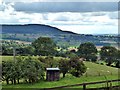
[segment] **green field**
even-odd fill
[[[77,84],[88,82],[101,81],[105,80],[109,80],[118,79],[118,69],[113,67],[105,66],[107,65],[102,65],[90,62],[84,62],[87,67],[87,71],[84,75],[79,78],[74,77],[69,74],[67,74],[65,78],[64,77],[63,79],[61,74],[61,79],[58,81],[49,82],[47,81],[42,81],[38,83],[32,84],[24,84],[10,85],[6,85],[4,81],[2,87],[5,88],[48,88],[53,87],[66,85]],[[2,57],[2,60],[10,60],[11,57],[11,59],[14,57],[10,56],[1,56],[0,57]],[[105,84],[100,84],[102,85],[91,85],[87,87],[98,87],[105,86]],[[117,85],[119,83],[113,83],[113,85]],[[55,58],[59,60],[60,58],[61,57],[57,58],[57,57]],[[75,88],[80,88],[78,87],[77,87]]]
[[[0,56],[0,62],[3,61],[13,60],[14,59],[13,56]],[[59,60],[63,57],[54,57],[55,60]],[[35,58],[37,58],[37,56],[32,56]],[[40,56],[44,58],[46,56]],[[16,58],[18,57],[17,55]]]

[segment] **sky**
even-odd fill
[[[118,32],[118,11],[119,13],[118,6],[118,0],[106,0],[106,2],[104,2],[105,0],[96,0],[53,0],[0,0],[0,24],[44,24],[59,28],[59,29],[67,31],[70,31],[81,34],[117,34]]]

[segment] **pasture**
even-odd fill
[[[63,79],[61,74],[61,79],[58,81],[49,82],[44,80],[34,84],[25,84],[23,83],[15,85],[6,85],[4,81],[2,87],[5,88],[48,88],[60,86],[75,84],[77,84],[89,82],[101,81],[108,80],[118,79],[118,69],[113,67],[105,66],[107,65],[102,65],[90,62],[84,61],[86,62],[84,62],[87,68],[87,72],[82,76],[78,78],[75,77],[69,74],[67,74],[65,78],[64,77]],[[13,56],[0,56],[1,60],[12,60],[13,58]],[[93,85],[87,86],[91,88],[92,87],[97,87],[106,86],[102,84],[100,85]],[[59,60],[62,58],[60,57],[55,57],[55,60]],[[118,85],[118,83],[114,83],[111,85]],[[75,87],[78,88],[80,87]]]

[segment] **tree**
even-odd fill
[[[10,71],[9,73],[10,70],[10,67],[8,67],[12,65],[11,64],[10,62],[2,61],[2,79],[4,82],[5,80],[8,85],[9,83],[10,75]]]
[[[117,68],[120,68],[120,50],[117,50],[116,58],[117,57],[116,63],[115,63]]]
[[[84,61],[81,61],[79,57],[73,57],[75,58],[71,58],[69,62],[70,68],[71,66],[70,72],[73,76],[78,77],[82,76],[83,74],[84,73],[85,73],[87,68],[86,67],[83,62]]]
[[[23,66],[22,64],[23,76],[24,80],[28,83],[31,83],[38,82],[38,80],[40,80],[44,78],[44,69],[42,63],[38,62],[40,61],[35,60],[30,56],[28,56],[28,57],[24,59]]]
[[[16,77],[18,85],[20,83],[20,79],[24,76],[23,73],[22,67],[24,58],[23,56],[18,56],[16,59],[15,64],[15,68],[16,74],[15,78]]]
[[[77,51],[78,55],[81,55],[79,56],[89,61],[92,61],[90,60],[97,61],[95,59],[98,59],[96,58],[95,58],[97,53],[97,50],[94,44],[89,42],[85,43],[82,43],[78,48],[78,53]],[[93,60],[93,56],[94,58],[94,60]]]
[[[120,61],[117,61],[116,63],[116,67],[119,68],[120,68]]]
[[[116,58],[117,53],[117,49],[115,47],[109,46],[103,46],[101,49],[100,54],[101,60],[105,60],[106,61],[108,66],[109,66],[115,61],[116,61],[117,56]]]
[[[59,64],[60,72],[63,73],[63,79],[70,68],[69,65],[69,61],[65,59],[61,59],[59,62]]]
[[[56,51],[56,45],[51,38],[45,37],[40,37],[31,44],[33,45],[35,49],[35,53],[38,55],[42,55],[46,56],[51,55],[55,55]]]

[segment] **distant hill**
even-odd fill
[[[116,45],[116,42],[118,42],[118,36],[114,35],[92,35],[86,34],[88,35],[84,34],[78,34],[68,31],[63,31],[55,27],[50,26],[46,25],[38,24],[27,24],[25,25],[2,25],[2,39],[14,40],[18,40],[23,41],[31,42],[38,38],[39,37],[49,37],[53,39],[57,45],[64,47],[75,46],[79,46],[81,42],[82,43],[87,42],[91,42],[98,46],[107,45]]]
[[[46,25],[38,24],[27,24],[23,25],[2,25],[2,33],[12,33],[27,34],[38,34],[38,33],[46,35],[44,34],[55,34],[53,35],[57,34],[55,35],[60,34],[75,34],[75,33],[68,31],[63,31],[55,27],[50,26]]]

